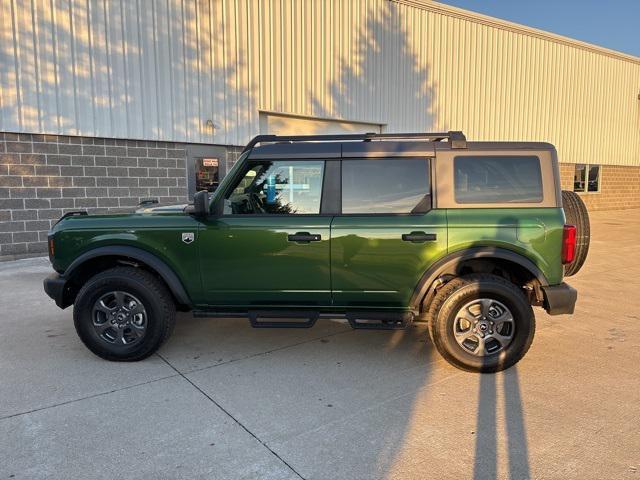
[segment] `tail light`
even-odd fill
[[[563,233],[562,248],[562,263],[565,264],[571,263],[575,259],[576,241],[576,235],[577,237],[576,227],[573,225],[564,225]]]
[[[48,245],[49,257],[52,258],[55,256],[55,250],[54,237],[55,236],[51,235],[49,236],[48,237]]]

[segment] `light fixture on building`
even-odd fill
[[[219,127],[218,125],[214,123],[212,119],[207,119],[206,122],[206,127],[210,129],[219,129]]]

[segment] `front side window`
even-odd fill
[[[319,214],[320,210],[324,169],[324,161],[286,161],[260,161],[248,162],[238,183],[225,197],[224,204],[224,214]]]
[[[538,156],[457,156],[454,160],[454,190],[456,203],[464,204],[475,203],[479,204],[492,203],[540,203],[543,199],[543,192],[540,163]]]
[[[431,203],[430,194],[429,161],[425,158],[388,158],[390,159],[342,160],[342,214],[396,214],[423,213],[429,210]]]

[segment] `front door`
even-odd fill
[[[431,210],[430,179],[430,163],[428,158],[383,158],[379,159],[342,159],[342,215],[336,216],[331,224],[332,236],[331,253],[333,300],[335,306],[359,308],[366,307],[405,309],[409,306],[412,295],[423,274],[435,260],[446,253],[447,243],[446,215],[444,211]]]
[[[207,304],[214,306],[245,307],[328,306],[331,300],[329,248],[331,215],[320,214],[325,161],[316,160],[257,160],[246,162],[233,184],[224,193],[224,212],[222,216],[206,220],[200,234],[200,249],[202,284]]]

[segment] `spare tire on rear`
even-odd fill
[[[562,196],[563,206],[567,224],[576,226],[576,250],[574,260],[565,266],[565,276],[570,276],[574,275],[580,270],[584,263],[588,253],[590,241],[590,225],[588,211],[582,199],[575,192],[562,190]]]

